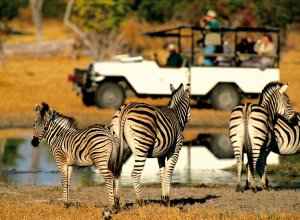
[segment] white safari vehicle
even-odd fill
[[[219,32],[223,40],[227,38],[232,41],[232,51],[219,50],[220,52],[212,54],[205,54],[215,59],[215,65],[207,67],[198,63],[199,57],[204,55],[196,42],[205,30],[199,27],[185,26],[180,26],[175,28],[156,32],[145,33],[146,36],[153,37],[161,37],[174,38],[178,44],[179,51],[183,58],[183,65],[180,67],[164,67],[160,66],[154,61],[146,60],[141,56],[132,57],[130,56],[116,56],[112,61],[106,62],[96,62],[89,65],[87,69],[75,69],[74,75],[68,77],[74,84],[76,91],[81,94],[84,104],[89,105],[95,104],[100,108],[117,108],[123,104],[126,97],[130,95],[134,95],[138,97],[148,97],[157,98],[169,96],[171,92],[169,88],[171,82],[176,87],[181,83],[190,83],[192,98],[199,103],[207,103],[216,109],[223,110],[230,110],[240,103],[241,99],[246,98],[257,98],[266,84],[271,81],[278,81],[280,76],[279,71],[279,33],[278,29],[270,28],[243,28],[239,27],[231,28],[222,28],[213,31]],[[264,33],[269,33],[272,37],[277,50],[277,54],[274,58],[274,63],[273,67],[264,69],[249,67],[243,67],[239,65],[240,61],[246,57],[255,58],[260,57],[256,54],[242,54],[237,51],[236,46],[241,39],[250,34],[259,38]]]

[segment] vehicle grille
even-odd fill
[[[85,69],[83,69],[75,68],[75,75],[74,73],[75,79],[74,78],[75,83],[77,83],[79,85],[85,85],[86,83],[87,74],[87,70]]]

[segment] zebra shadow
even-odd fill
[[[193,205],[202,204],[208,201],[208,200],[212,200],[220,197],[221,196],[211,195],[206,195],[205,197],[201,198],[184,198],[174,199],[170,200],[170,207],[177,207],[179,208],[183,206],[189,205]],[[163,200],[145,200],[144,203],[144,205],[157,204],[164,205],[162,201]],[[136,203],[131,202],[127,202],[122,208],[122,210],[127,210],[132,208],[135,204]]]

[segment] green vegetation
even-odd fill
[[[126,0],[116,0],[118,1],[110,0],[98,0],[90,1],[78,0],[74,6],[72,17],[73,21],[81,27],[85,28],[85,29],[94,31],[98,33],[105,31],[109,31],[118,26],[124,18],[130,9],[128,4]]]
[[[293,178],[299,176],[300,176],[300,154],[296,154],[298,155],[284,156],[280,156],[279,159],[279,164],[273,164],[267,165],[267,175],[282,176],[280,177]],[[236,166],[234,166],[224,169],[225,170],[233,172],[236,172]],[[246,168],[245,164],[243,170],[245,173]]]

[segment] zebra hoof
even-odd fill
[[[250,190],[250,188],[249,184],[246,184],[244,189],[245,191]]]
[[[73,206],[73,203],[71,202],[65,202],[64,204],[65,208],[69,208]]]
[[[104,207],[102,210],[102,215],[104,220],[108,220],[112,219],[112,216],[113,212],[110,208]]]
[[[164,206],[168,206],[166,207],[170,206],[170,200],[169,196],[161,196],[162,202],[164,205]]]
[[[244,192],[244,191],[241,186],[242,185],[237,185],[236,190],[236,192]]]
[[[252,192],[255,193],[257,192],[257,188],[255,187],[251,187]]]
[[[143,206],[145,204],[143,200],[141,199],[137,199],[136,202],[139,206]]]
[[[120,202],[120,198],[115,198],[114,203],[113,209],[117,211],[119,211],[121,208]]]

